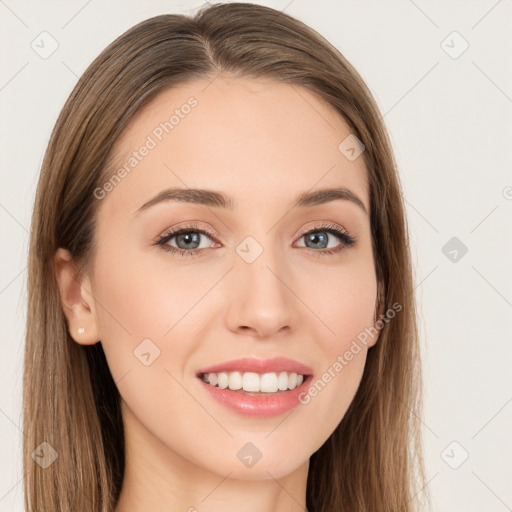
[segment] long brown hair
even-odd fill
[[[136,113],[162,91],[195,78],[213,78],[222,71],[242,77],[264,77],[307,88],[333,107],[344,119],[365,147],[364,155],[370,192],[371,224],[376,275],[382,286],[379,307],[384,311],[397,302],[403,309],[381,329],[378,343],[370,349],[360,387],[342,421],[320,449],[311,456],[307,487],[307,507],[314,512],[348,511],[353,512],[412,512],[417,504],[416,492],[424,483],[419,423],[421,376],[411,260],[404,204],[390,142],[376,103],[363,80],[337,49],[305,24],[275,9],[246,3],[205,5],[193,17],[165,14],[141,22],[113,41],[92,63],[79,80],[58,117],[42,165],[31,226],[29,256],[28,309],[23,390],[25,507],[27,511],[113,511],[118,500],[124,473],[124,438],[119,396],[100,343],[82,347],[71,339],[61,305],[53,261],[58,247],[67,248],[83,270],[88,268],[94,248],[95,215],[98,204],[93,191],[113,172],[109,165],[110,149]],[[58,459],[44,469],[31,454],[45,441],[58,453]]]

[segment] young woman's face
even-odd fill
[[[367,350],[377,338],[353,345],[358,335],[373,324],[377,287],[371,244],[369,196],[363,157],[355,158],[359,149],[350,138],[339,148],[352,131],[339,115],[306,89],[271,81],[223,77],[212,81],[194,81],[164,92],[142,110],[113,148],[115,178],[95,191],[99,207],[93,270],[83,287],[91,292],[91,310],[112,375],[120,391],[127,439],[133,444],[129,450],[157,466],[177,465],[241,479],[278,478],[304,465],[339,424],[355,394],[363,372]],[[295,205],[296,198],[328,188],[345,189],[345,195],[317,197]],[[241,385],[266,392],[246,392],[234,389]],[[242,358],[256,360],[261,365],[234,361]],[[316,392],[307,390],[316,382]]]

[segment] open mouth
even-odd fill
[[[254,372],[241,372],[236,371],[232,372],[204,373],[197,374],[199,378],[212,387],[234,391],[243,394],[251,396],[265,396],[282,394],[294,389],[303,384],[311,375],[285,371],[264,373],[262,374]]]
[[[276,417],[287,412],[303,403],[301,397],[310,385],[313,378],[313,370],[309,365],[287,357],[279,356],[264,359],[252,356],[218,363],[211,366],[198,369],[195,374],[198,379],[201,388],[208,393],[209,397],[228,409],[238,414],[256,418],[267,418]]]

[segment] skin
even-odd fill
[[[309,457],[323,444],[342,419],[360,383],[368,348],[378,340],[376,336],[306,405],[300,405],[282,416],[265,419],[240,416],[210,398],[195,374],[199,368],[242,357],[288,357],[311,366],[317,379],[328,369],[366,327],[373,325],[377,288],[371,244],[368,189],[363,158],[349,161],[337,148],[351,131],[341,116],[307,89],[262,79],[235,78],[223,74],[212,81],[193,81],[162,93],[138,114],[113,148],[114,161],[121,166],[155,128],[193,95],[199,104],[120,182],[98,204],[96,248],[90,272],[79,282],[69,252],[59,248],[55,260],[63,306],[74,341],[87,346],[101,341],[110,369],[121,395],[126,445],[126,473],[117,512],[192,510],[261,512],[305,510]],[[235,210],[173,201],[157,204],[135,215],[137,208],[170,186],[213,189],[234,197]],[[185,226],[189,220],[216,233],[216,240],[200,234],[201,253],[191,256],[174,255],[153,243],[170,228]],[[355,245],[335,254],[319,254],[327,249],[307,246],[304,235],[324,222],[335,223],[357,239]],[[326,187],[346,187],[361,199],[367,211],[345,199],[311,207],[291,208],[291,202],[299,193]],[[249,235],[261,245],[263,253],[250,265],[239,256],[235,249]],[[135,348],[147,337],[160,349],[160,356],[146,367],[134,355]],[[263,457],[249,469],[235,455],[249,441],[259,449]],[[329,248],[343,244],[336,236],[329,234]],[[179,245],[185,251],[195,247],[189,242]],[[167,244],[178,246],[176,237]]]

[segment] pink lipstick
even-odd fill
[[[198,370],[195,375],[200,379],[201,385],[209,396],[232,411],[243,415],[264,418],[279,416],[300,404],[299,397],[308,388],[313,376],[311,367],[293,360],[281,357],[269,359],[245,358],[226,362]]]

